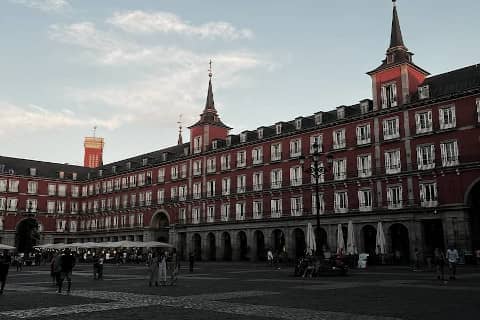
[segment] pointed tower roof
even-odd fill
[[[403,39],[399,21],[396,5],[396,0],[393,0],[393,17],[392,21],[391,38],[389,50],[396,47],[405,47]]]
[[[212,84],[211,79],[211,73],[210,76],[207,95],[207,97],[204,112],[208,110],[216,110],[213,96]]]

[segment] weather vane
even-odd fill
[[[98,126],[94,125],[93,130],[93,137],[96,137],[96,133],[97,127]]]
[[[209,73],[209,77],[211,78],[213,74],[212,71],[212,61],[210,58],[209,65],[209,70],[208,68]]]

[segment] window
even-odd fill
[[[225,222],[229,220],[230,210],[230,203],[223,203],[221,206],[221,221]]]
[[[199,224],[200,222],[200,216],[201,208],[197,207],[193,207],[195,208],[192,208],[192,219],[191,219],[193,224]]]
[[[35,181],[28,181],[27,189],[27,193],[32,194],[36,194],[37,192],[38,187],[38,183]]]
[[[295,126],[296,130],[301,130],[302,128],[302,119],[300,118],[298,119],[296,119],[295,122]]]
[[[334,180],[338,181],[339,180],[345,180],[347,176],[346,159],[336,159],[334,160],[333,161],[333,170]]]
[[[386,84],[381,87],[381,96],[382,108],[387,108],[394,107],[398,105],[397,100],[397,91],[396,84],[394,83],[388,83],[390,84]]]
[[[73,214],[79,213],[78,212],[78,208],[79,210],[78,203],[79,202],[71,202],[71,208],[70,212]]]
[[[122,189],[127,189],[128,187],[128,177],[122,177]],[[91,194],[90,189],[91,187],[93,191],[93,187],[91,186],[89,186],[89,195]]]
[[[369,100],[364,100],[360,102],[360,106],[361,114],[365,114],[369,112],[369,109],[370,105]]]
[[[208,158],[207,161],[207,173],[215,173],[216,171],[216,158]]]
[[[277,189],[282,187],[282,170],[280,169],[275,169],[271,171],[271,188],[273,189]]]
[[[185,185],[181,185],[179,188],[179,201],[185,201],[187,198],[187,186]]]
[[[245,202],[237,202],[236,205],[236,220],[245,220],[246,206]]]
[[[282,200],[280,199],[272,199],[271,202],[271,217],[274,218],[280,218],[282,215]]]
[[[246,142],[247,138],[247,133],[245,132],[241,133],[240,134],[240,142],[242,143]]]
[[[145,194],[145,204],[146,206],[150,206],[152,203],[152,191],[147,191]]]
[[[118,197],[115,197],[114,201],[114,205],[116,210],[120,209],[121,199],[120,201],[120,196],[116,196]],[[82,203],[82,207],[84,204],[86,203]],[[85,210],[81,210],[84,211],[85,213]]]
[[[221,156],[221,170],[228,170],[232,167],[230,165],[231,159],[230,154],[226,154]]]
[[[122,194],[122,205],[123,209],[126,209],[128,206],[128,195],[124,194],[123,196]],[[89,204],[90,206],[90,203]]]
[[[7,198],[7,211],[15,211],[17,210],[17,206],[18,200],[15,198]]]
[[[398,209],[402,208],[402,186],[388,186],[387,189],[387,200],[388,208],[391,209]]]
[[[385,152],[385,166],[386,174],[395,174],[400,172],[401,170],[401,165],[400,150],[392,150],[394,151],[389,151]]]
[[[63,197],[67,196],[66,195],[66,190],[67,186],[64,184],[59,184],[58,187],[58,196]]]
[[[418,169],[421,170],[426,170],[435,168],[435,146],[432,144],[428,144],[430,145],[425,145],[417,146],[417,161]]]
[[[186,208],[180,208],[179,211],[179,222],[183,224],[186,223]]]
[[[170,199],[173,201],[177,200],[178,196],[178,188],[176,187],[171,187],[170,192],[171,194]]]
[[[333,133],[333,149],[339,149],[344,148],[346,147],[345,134],[345,129],[338,129],[340,130],[335,130]]]
[[[131,175],[129,178],[129,187],[131,188],[136,187],[137,183],[137,176],[135,175]],[[98,195],[98,192],[97,193]]]
[[[152,171],[147,171],[146,174],[146,185],[151,185],[152,183]]]
[[[429,86],[430,85],[426,85],[418,87],[418,95],[420,100],[427,99],[430,97]]]
[[[213,205],[211,205],[207,207],[207,222],[214,222],[215,218],[215,206]]]
[[[291,215],[294,216],[301,216],[303,213],[303,201],[302,197],[292,197],[290,203],[291,201]]]
[[[419,112],[415,114],[416,124],[416,133],[419,134],[424,133],[431,132],[433,128],[432,117],[432,112],[433,111],[429,110],[424,112]]]
[[[372,210],[372,190],[370,189],[363,189],[358,191],[359,211],[363,212]]]
[[[201,197],[201,192],[202,186],[201,182],[197,182],[193,184],[193,198],[196,199],[200,199]]]
[[[35,199],[28,199],[26,202],[26,211],[29,212],[33,213],[36,212],[37,208],[37,200]]]
[[[396,118],[392,118],[383,120],[383,132],[384,140],[388,140],[400,137],[399,128],[399,117],[394,117]]]
[[[158,173],[158,183],[163,183],[165,180],[165,168],[159,168]]]
[[[2,211],[6,209],[5,204],[6,206],[6,198],[0,198],[0,210],[2,210]]]
[[[131,207],[135,207],[137,204],[137,195],[135,194],[131,194],[130,197],[130,205]],[[174,198],[173,195],[174,194],[173,189],[175,188],[172,188],[172,198]],[[175,190],[175,194],[176,196],[176,192]],[[176,191],[176,188],[175,189]]]
[[[310,137],[310,154],[313,154],[314,152],[315,151],[313,146],[316,144],[318,149],[317,150],[318,152],[322,152],[323,146],[323,137],[320,133],[320,135],[315,135]]]
[[[143,226],[143,219],[144,215],[142,214],[138,214],[137,217],[137,225],[139,226]]]
[[[121,180],[120,178],[116,178],[114,181],[114,190],[116,191],[120,190],[121,186]]]
[[[347,191],[336,191],[334,194],[334,209],[335,213],[344,213],[348,212],[348,198]]]
[[[201,136],[196,136],[198,137],[194,137],[193,142],[193,152],[196,154],[201,152],[201,148],[202,140]]]
[[[102,199],[101,202],[101,211],[105,211],[106,207],[106,199]]]
[[[231,179],[229,178],[223,178],[222,181],[222,195],[228,195],[230,194],[231,186]]]
[[[256,219],[261,219],[263,216],[263,201],[261,200],[257,200],[253,201],[253,218]]]
[[[246,189],[246,175],[241,175],[237,176],[237,193],[245,193]]]
[[[433,207],[437,206],[438,202],[437,197],[437,185],[434,181],[430,183],[421,183],[420,186],[420,196],[421,206],[424,207]]]
[[[282,124],[276,124],[275,128],[276,130],[276,134],[278,135],[282,133]]]
[[[337,118],[338,120],[346,118],[345,117],[345,108],[343,107],[338,107],[336,111],[337,111]]]
[[[263,187],[263,172],[256,172],[254,173],[253,174],[253,190],[256,191],[261,191]]]
[[[245,167],[246,165],[246,151],[244,150],[237,152],[237,168]]]
[[[458,145],[456,140],[454,141],[442,142],[440,145],[441,148],[442,166],[446,167],[458,165]]]
[[[232,137],[230,136],[228,136],[226,140],[226,144],[227,146],[231,146],[232,142]]]
[[[19,182],[18,180],[9,180],[9,192],[18,192]]]
[[[261,164],[263,161],[263,148],[261,147],[257,147],[252,150],[252,156],[253,164]]]
[[[315,125],[318,125],[322,124],[323,118],[323,113],[321,112],[317,113],[314,116]]]
[[[55,213],[55,201],[47,201],[47,213],[51,214]]]
[[[193,163],[193,174],[194,176],[198,176],[202,174],[202,165],[201,160],[195,160]]]
[[[439,109],[439,117],[440,129],[448,129],[455,128],[456,126],[455,106],[452,106],[454,105],[442,108]]]
[[[324,198],[323,194],[321,193],[319,193],[319,214],[324,214],[325,207]],[[317,206],[316,199],[316,195],[314,192],[312,195],[312,214],[316,214],[317,212],[316,210]]]
[[[315,173],[319,172],[318,173],[318,181],[319,183],[323,183],[324,182],[325,170],[323,164],[323,162],[318,162],[318,168],[315,168],[315,164],[313,161],[311,164],[311,182],[313,184],[317,183],[316,182],[317,177]]]
[[[302,151],[301,150],[301,140],[299,139],[295,139],[290,141],[290,157],[297,157],[301,156]]]
[[[215,195],[215,180],[209,180],[211,181],[207,181],[207,197],[214,197]]]
[[[131,168],[131,162],[127,162],[126,165],[126,167],[129,171]]]
[[[217,140],[213,140],[212,143],[212,149],[215,150],[218,148],[218,141]]]
[[[51,196],[55,196],[56,194],[56,185],[54,184],[48,184],[48,195]]]
[[[178,166],[174,165],[176,166],[172,166],[171,169],[171,179],[174,180],[178,178]]]
[[[113,190],[113,180],[109,180],[108,182],[107,180],[107,192],[112,192]]]
[[[300,166],[290,167],[290,185],[293,186],[298,186],[302,185],[302,167]]]
[[[107,203],[107,209],[110,210],[112,209],[113,202],[113,198],[108,198]]]
[[[370,143],[371,141],[371,133],[370,124],[366,124],[366,125],[357,126],[356,130],[357,138],[357,145],[361,145]]]
[[[143,158],[142,161],[142,166],[144,166],[148,165],[148,158]]]
[[[362,178],[369,177],[372,175],[371,155],[370,154],[368,155],[361,155],[357,157],[357,161],[358,177]]]
[[[32,176],[36,176],[37,169],[35,168],[29,168],[29,174]]]
[[[271,145],[271,161],[280,161],[282,157],[281,148],[281,143],[276,143]]]
[[[257,128],[257,138],[259,139],[263,139],[264,134],[264,130],[263,128],[259,128],[258,130]]]
[[[164,189],[159,189],[157,192],[157,203],[159,204],[163,204],[165,200],[165,193]]]
[[[7,180],[5,179],[0,179],[0,192],[6,192],[7,190]]]

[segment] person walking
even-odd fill
[[[441,280],[446,283],[444,275],[445,260],[445,256],[443,251],[439,248],[435,248],[434,251],[434,263],[438,280]]]
[[[69,248],[65,249],[65,250],[63,255],[61,255],[60,260],[60,276],[58,284],[58,289],[57,293],[61,293],[62,292],[63,284],[64,280],[67,279],[67,294],[70,293],[71,289],[72,276],[72,272],[75,265],[75,258],[71,252]]]
[[[10,265],[11,261],[11,258],[7,250],[4,250],[2,254],[1,252],[0,259],[0,295],[4,294],[3,293],[7,278]]]
[[[452,245],[450,245],[448,250],[447,251],[446,258],[448,262],[450,274],[449,279],[451,280],[455,280],[456,278],[456,263],[457,265],[459,259],[459,255],[457,249]]]
[[[161,252],[159,262],[159,279],[161,282],[161,284],[162,286],[167,284],[167,258],[165,252]]]
[[[268,249],[267,254],[267,261],[269,266],[273,266],[273,259],[274,261],[273,253],[271,249]]]
[[[148,262],[149,274],[149,287],[151,287],[153,282],[156,285],[154,286],[158,286],[159,268],[159,260],[156,254],[154,255],[153,255],[151,259],[150,258]]]

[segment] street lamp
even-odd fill
[[[316,141],[312,146],[312,153],[308,158],[311,162],[313,164],[308,171],[314,179],[315,183],[316,222],[316,227],[317,231],[316,238],[316,252],[319,257],[323,256],[323,252],[320,243],[320,206],[319,185],[321,176],[327,171],[324,166],[320,166],[320,162],[321,154],[319,150],[319,146]],[[333,161],[333,157],[330,153],[326,155],[327,163],[327,168],[329,168]],[[306,157],[302,155],[300,158],[300,162],[303,168],[305,161]]]

